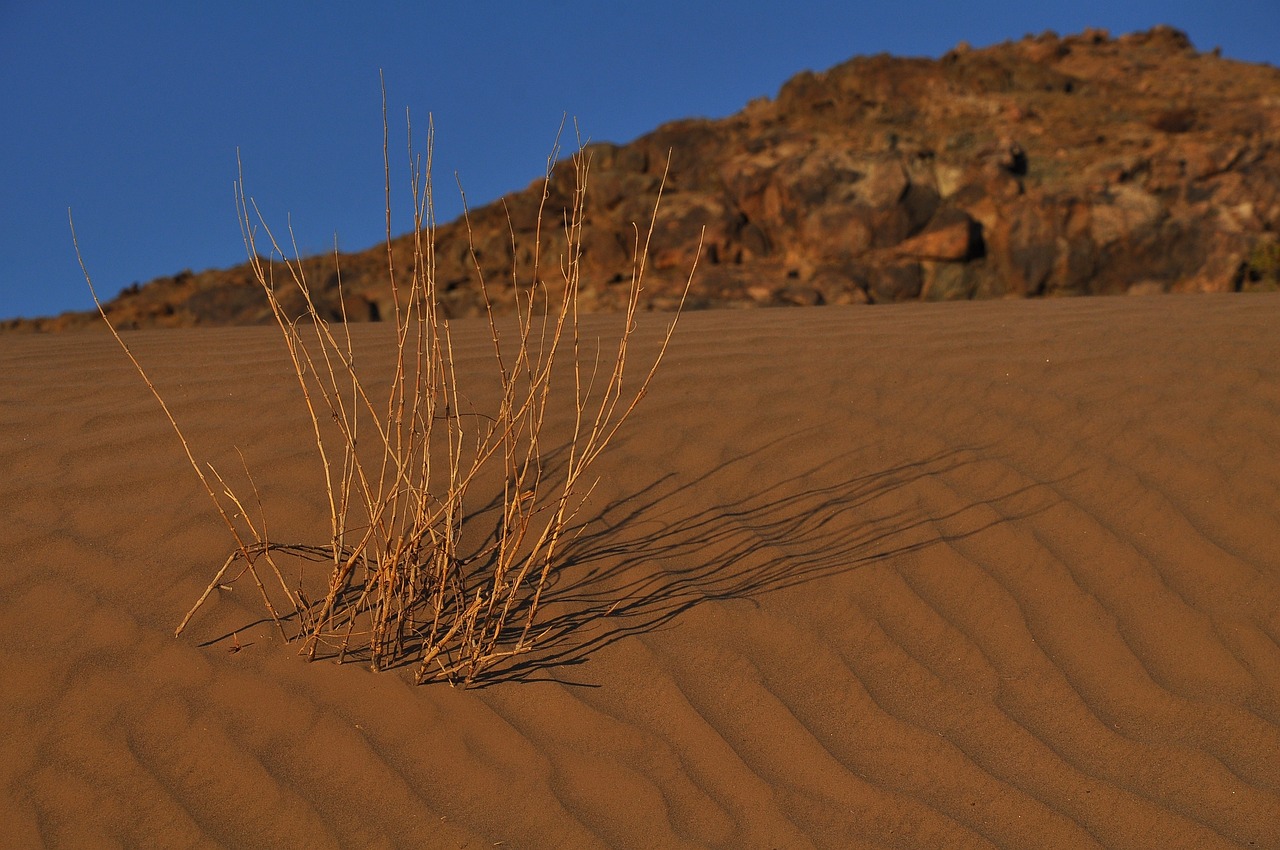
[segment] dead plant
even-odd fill
[[[398,268],[392,251],[390,163],[385,102],[383,112],[387,223],[387,284],[394,308],[395,357],[389,387],[358,369],[348,325],[326,320],[289,232],[289,253],[284,250],[237,179],[237,202],[249,263],[270,307],[301,391],[328,497],[330,527],[324,544],[286,544],[271,540],[221,474],[196,460],[177,421],[93,293],[100,313],[162,407],[192,467],[233,538],[236,547],[174,632],[179,635],[215,589],[248,574],[276,628],[308,658],[366,659],[375,669],[413,663],[417,682],[443,680],[467,684],[545,638],[537,616],[592,483],[591,469],[646,391],[668,346],[679,314],[668,324],[657,353],[638,376],[626,380],[657,201],[647,231],[636,227],[633,270],[621,333],[615,343],[586,345],[580,334],[578,302],[590,153],[581,143],[569,162],[576,180],[571,206],[563,211],[546,209],[559,143],[549,157],[532,250],[532,268],[513,268],[509,286],[486,281],[471,241],[472,265],[486,305],[497,393],[492,407],[480,412],[460,382],[449,321],[442,311],[436,277],[430,130],[424,154],[416,153],[409,129],[410,179],[415,237],[411,268]],[[464,551],[463,530],[477,520],[471,491],[482,481],[501,480],[496,525],[479,551]],[[551,405],[572,404],[572,424],[566,442],[549,447],[544,430]],[[542,225],[554,215],[563,229],[563,254],[547,262]],[[494,294],[495,289],[510,289],[515,331],[506,335]],[[307,308],[300,317],[286,312],[282,291],[299,291]],[[287,280],[275,279],[281,264],[260,258],[259,231],[288,271]],[[285,554],[300,567],[289,577],[279,563]]]

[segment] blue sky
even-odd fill
[[[1095,25],[1119,34],[1165,22],[1186,30],[1202,51],[1221,46],[1228,57],[1280,65],[1280,3],[1270,0],[1096,2],[1092,0],[853,3],[676,0],[621,4],[594,2],[216,2],[47,2],[0,0],[0,156],[6,165],[0,198],[0,318],[92,307],[70,243],[66,209],[72,207],[84,256],[101,294],[110,297],[131,283],[187,269],[229,266],[245,259],[232,195],[239,149],[248,191],[275,227],[290,217],[303,253],[329,250],[335,237],[344,251],[378,244],[384,229],[379,70],[385,73],[392,126],[392,158],[404,185],[404,109],[410,108],[419,137],[434,117],[437,215],[442,222],[460,213],[455,171],[475,206],[527,185],[541,174],[562,115],[568,114],[592,140],[626,142],[672,118],[729,116],[757,96],[773,96],[787,78],[804,69],[824,69],[861,53],[938,56],[963,39],[978,47],[1051,29],[1065,35]],[[400,212],[396,232],[409,228],[407,213]]]

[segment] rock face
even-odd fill
[[[1197,52],[1183,32],[1160,27],[1114,39],[1100,30],[1063,38],[1051,33],[977,50],[962,45],[936,61],[879,56],[856,58],[822,73],[801,73],[785,84],[775,99],[758,99],[729,119],[674,121],[627,145],[593,144],[588,199],[589,229],[582,260],[584,307],[599,310],[617,308],[631,274],[636,222],[646,223],[670,152],[670,169],[646,278],[647,307],[671,307],[696,256],[700,264],[689,303],[695,307],[878,302],[1180,291],[1227,291],[1278,286],[1280,216],[1280,70]],[[437,228],[436,270],[450,315],[476,315],[481,309],[475,262],[493,287],[528,269],[541,181],[471,215],[476,261],[460,221]],[[255,323],[270,319],[246,267],[165,278],[121,294],[108,309],[125,326]],[[323,292],[327,311],[354,320],[386,319],[391,309],[385,283],[386,247],[340,257],[344,295],[339,295],[333,257],[306,261],[308,276]],[[572,198],[572,173],[563,165],[553,180],[546,207],[555,222]],[[92,321],[85,313],[12,324],[49,330]],[[392,243],[401,269],[411,257],[412,235]],[[544,234],[544,257],[559,257],[564,237]],[[514,256],[508,221],[514,223],[518,256]]]

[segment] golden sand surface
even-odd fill
[[[106,333],[0,337],[0,801],[0,844],[15,847],[1215,848],[1280,846],[1280,295],[1123,298],[702,313],[685,316],[652,389],[596,469],[601,476],[546,612],[565,632],[483,687],[413,686],[409,673],[303,660],[279,639],[247,584],[220,592],[177,640],[172,631],[226,556],[231,544],[148,389]],[[325,541],[328,509],[295,381],[273,328],[139,332],[127,336],[202,458],[235,473],[244,452],[276,536]],[[481,323],[454,327],[463,375],[485,369],[489,340]],[[363,366],[390,362],[385,325],[354,328]],[[587,332],[609,333],[616,319],[590,318]]]

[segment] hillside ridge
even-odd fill
[[[626,145],[589,145],[588,227],[582,260],[584,310],[618,308],[633,266],[634,224],[647,222],[669,154],[671,163],[646,275],[645,307],[672,308],[696,255],[700,263],[689,301],[696,308],[1196,291],[1215,292],[1276,288],[1280,272],[1280,69],[1197,51],[1185,33],[1162,26],[1114,38],[1101,29],[1063,37],[1050,32],[976,50],[963,43],[937,60],[862,55],[822,72],[799,72],[772,98],[758,98],[730,118],[674,120]],[[470,213],[475,258],[461,219],[436,228],[436,273],[450,317],[478,315],[482,307],[475,266],[499,289],[527,269],[542,180]],[[125,328],[265,323],[271,316],[246,263],[229,269],[181,273],[127,289],[106,305],[113,322]],[[387,248],[380,245],[356,253],[308,258],[302,264],[328,315],[356,320],[388,319],[393,306],[386,284]],[[5,321],[4,329],[61,330],[95,323],[96,312]],[[551,182],[545,208],[554,222],[573,197],[573,170],[562,165]],[[543,229],[543,256],[559,256],[564,235],[550,226]],[[391,243],[397,264],[404,269],[412,254],[412,233]]]

